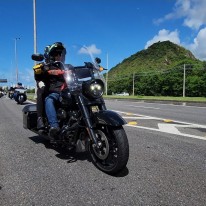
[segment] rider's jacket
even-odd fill
[[[44,64],[45,63],[39,63],[33,67],[34,73],[34,77],[37,82],[39,81],[43,81],[45,85],[45,88],[48,93],[58,93],[60,92],[66,87],[65,82],[63,75],[63,71],[61,69],[60,63],[58,66],[58,64],[54,66],[52,65],[49,66]]]

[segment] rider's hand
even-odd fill
[[[33,68],[35,75],[37,75],[42,74],[44,66],[44,64],[42,63],[38,63],[40,64],[36,64]]]
[[[39,83],[38,81],[38,86],[39,88],[43,88],[45,86],[44,82],[40,81]]]

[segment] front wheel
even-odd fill
[[[110,174],[115,174],[119,172],[125,168],[129,158],[129,146],[127,136],[122,126],[116,127],[105,125],[99,125],[95,131],[98,144],[98,147],[94,147],[90,144],[90,152],[93,164],[99,169],[104,172]]]
[[[21,94],[17,96],[17,103],[19,104],[23,104],[23,101],[24,103],[27,99],[26,95],[23,95]]]

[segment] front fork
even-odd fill
[[[91,116],[89,114],[88,108],[84,105],[84,101],[82,97],[80,96],[78,96],[78,100],[80,108],[82,112],[83,118],[86,125],[86,128],[93,143],[92,146],[98,148],[99,148],[98,143],[96,137],[96,135],[93,129],[91,118]],[[106,110],[106,108],[105,104],[104,104],[100,106],[102,110]]]

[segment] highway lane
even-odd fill
[[[206,125],[201,123],[205,123],[206,108],[202,107],[188,106],[177,105],[167,104],[161,104],[153,103],[124,101],[112,100],[107,100],[106,102],[108,109],[112,109],[122,115],[124,119],[128,122],[128,126],[134,127],[140,129],[144,129],[179,135],[187,137],[201,139],[206,141]]]
[[[114,177],[105,174],[97,170],[92,164],[87,154],[83,153],[75,154],[49,147],[44,140],[33,133],[22,128],[22,116],[21,111],[23,106],[15,104],[16,102],[6,98],[0,99],[0,205],[4,206],[17,205],[55,205],[62,206],[69,205],[73,206],[86,205],[106,205],[110,206],[115,205],[123,206],[130,205],[134,206],[139,205],[183,205],[192,206],[205,205],[206,199],[206,141],[185,136],[177,135],[155,131],[126,126],[124,127],[128,136],[130,147],[130,158],[126,169],[120,174]],[[123,110],[125,106],[122,102],[122,107],[116,104],[115,109]],[[112,108],[112,102],[108,102],[108,107]]]
[[[110,109],[139,114],[149,116],[158,117],[160,118],[169,119],[191,123],[201,124],[206,125],[206,107],[202,107],[188,106],[169,104],[151,103],[142,102],[134,101],[109,100],[108,100],[104,101],[106,102],[108,109]]]

